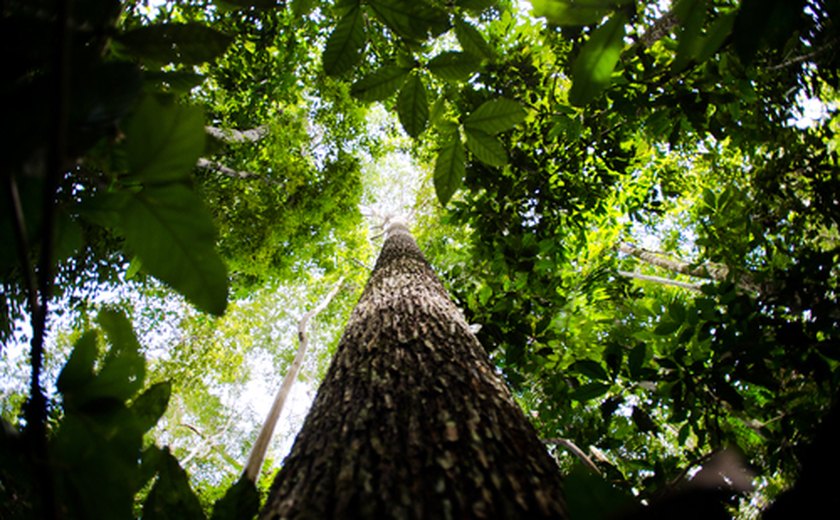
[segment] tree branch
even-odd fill
[[[724,281],[729,278],[730,272],[728,266],[717,264],[708,264],[695,267],[688,263],[668,257],[662,254],[647,250],[628,243],[620,242],[617,247],[619,251],[639,259],[647,263],[670,271],[695,277],[719,281]],[[754,281],[750,275],[740,273],[736,285],[743,290],[751,292],[760,292],[760,287]]]
[[[228,177],[236,179],[250,179],[255,178],[265,180],[267,181],[264,176],[254,173],[246,171],[238,171],[228,167],[218,162],[212,161],[205,158],[199,158],[196,167],[203,169],[218,172]]]
[[[563,446],[574,455],[590,469],[597,474],[601,476],[601,472],[591,459],[575,444],[570,440],[562,438],[552,438],[543,440],[543,443]]]
[[[327,307],[340,290],[345,278],[343,275],[334,285],[332,289],[318,305],[303,315],[298,324],[298,336],[299,344],[297,353],[275,397],[267,417],[260,431],[249,456],[242,476],[255,483],[265,458],[268,447],[286,400],[293,384],[300,370],[309,342],[307,331],[309,321]]]
[[[694,291],[700,292],[701,290],[699,285],[666,278],[619,270],[617,272],[620,276],[667,285],[679,287]]]
[[[229,144],[236,144],[250,142],[256,142],[264,138],[269,132],[268,125],[262,125],[251,129],[241,131],[233,129],[228,129],[211,126],[205,126],[205,132],[212,137]]]

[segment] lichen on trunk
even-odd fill
[[[392,223],[375,268],[361,298],[353,312],[330,367],[295,444],[274,482],[261,518],[566,518],[558,469],[489,360],[485,352],[425,260],[406,227]]]

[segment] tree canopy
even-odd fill
[[[598,496],[568,501],[572,517],[590,518],[627,497],[652,502],[685,484],[718,453],[738,453],[726,476],[755,486],[732,486],[718,497],[742,517],[755,517],[802,475],[803,454],[837,397],[840,359],[840,184],[837,100],[840,1],[832,0],[532,0],[530,6],[504,0],[290,0],[197,0],[166,2],[99,0],[11,0],[0,5],[4,100],[0,274],[3,444],[0,460],[1,516],[58,515],[89,517],[234,515],[256,510],[260,500],[239,474],[255,434],[238,402],[260,378],[280,377],[294,354],[294,323],[342,278],[346,287],[318,321],[318,349],[301,376],[316,386],[380,243],[365,217],[403,205],[420,246],[561,466],[571,491],[584,486]],[[102,475],[119,475],[106,501],[97,483]],[[601,474],[598,485],[575,466],[582,460]]]

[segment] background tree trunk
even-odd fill
[[[261,518],[566,518],[559,471],[461,315],[433,273],[405,226],[394,223],[388,230],[385,244],[366,288],[351,317],[325,379],[293,447],[273,485]]]

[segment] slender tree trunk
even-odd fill
[[[288,396],[301,368],[309,343],[309,337],[307,331],[309,321],[315,316],[325,309],[340,290],[344,280],[344,275],[334,285],[332,289],[324,299],[314,308],[305,313],[298,323],[298,350],[292,363],[274,399],[268,415],[258,435],[247,461],[243,474],[249,481],[256,482],[263,464],[268,447]]]
[[[372,276],[350,319],[328,373],[290,453],[273,484],[262,518],[566,518],[558,469],[491,363],[461,314],[431,270],[405,226],[392,223]]]

